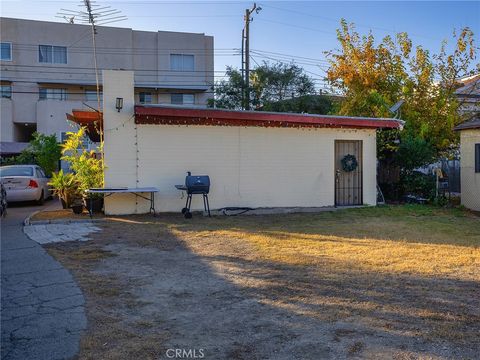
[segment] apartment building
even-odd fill
[[[1,59],[0,63],[1,107],[1,140],[3,147],[29,141],[34,131],[49,134],[56,134],[60,142],[66,131],[71,131],[73,125],[67,122],[65,114],[73,109],[98,108],[91,27],[86,25],[5,18],[0,18]],[[96,40],[97,64],[101,83],[101,69],[118,69],[133,70],[135,74],[135,97],[138,104],[177,104],[205,106],[209,98],[213,97],[212,89],[214,77],[213,37],[202,34],[161,31],[156,32],[138,31],[127,28],[100,26],[97,30]]]

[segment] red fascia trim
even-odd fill
[[[295,114],[256,112],[201,109],[188,109],[157,107],[146,107],[137,105],[135,108],[135,124],[188,125],[232,126],[290,127],[331,127],[336,128],[340,127],[359,128],[400,128],[399,122],[394,119],[380,119],[353,117],[322,116]]]

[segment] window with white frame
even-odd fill
[[[59,88],[40,88],[39,91],[39,99],[42,100],[50,99],[55,100],[67,100],[67,89]]]
[[[194,55],[180,54],[171,54],[170,57],[170,69],[176,71],[194,71],[195,66],[194,65]]]
[[[193,94],[173,93],[175,94],[171,94],[171,104],[184,105],[194,105],[195,103],[195,95]]]
[[[4,61],[11,61],[12,59],[12,44],[9,42],[1,42],[0,44],[1,48],[0,53],[0,59]]]
[[[85,90],[85,100],[88,101],[97,101],[97,91],[95,90]],[[102,100],[102,92],[100,92],[100,100]]]
[[[9,100],[12,96],[12,92],[11,85],[0,85],[0,88],[1,98],[9,98]]]
[[[63,46],[43,45],[39,45],[39,63],[67,64],[67,48]]]

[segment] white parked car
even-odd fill
[[[44,200],[51,196],[51,192],[48,185],[50,179],[46,177],[45,173],[42,168],[36,165],[13,165],[0,167],[0,174],[1,182],[5,188],[8,202],[27,201],[35,201],[39,204],[43,204]]]

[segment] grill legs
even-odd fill
[[[208,212],[208,216],[211,217],[209,205],[208,194],[203,194],[204,208],[205,211]]]
[[[188,218],[192,218],[192,214],[190,211],[192,199],[192,194],[187,194],[187,197],[185,206],[182,210],[182,214],[184,214],[184,217],[188,219]],[[203,198],[204,207],[204,211],[207,212],[209,217],[211,217],[209,205],[208,194],[202,194]]]

